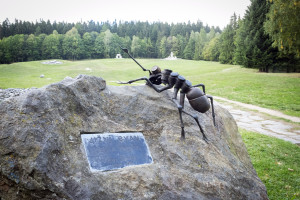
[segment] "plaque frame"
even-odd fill
[[[150,152],[148,145],[144,136],[141,132],[129,132],[109,133],[87,132],[81,132],[81,137],[85,152],[89,165],[91,171],[94,172],[115,170],[130,166],[136,166],[149,164],[153,164],[153,159]]]

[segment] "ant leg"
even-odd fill
[[[184,103],[185,97],[185,93],[181,92],[180,93],[180,104],[184,110]]]
[[[183,110],[181,111],[188,115],[192,117],[193,117],[197,124],[200,129],[201,132],[203,137],[204,141],[208,143],[208,140],[205,134],[204,133],[203,129],[200,123],[199,122],[198,117],[197,115],[193,115],[189,113],[187,113],[187,112]],[[180,105],[182,106],[182,110],[184,107],[185,93],[182,93],[181,91],[180,96]]]
[[[180,102],[178,106],[178,104],[173,98],[173,100],[176,104],[179,110],[179,106],[181,106],[181,111],[179,111],[180,113],[180,117],[182,125],[183,134],[184,134],[184,130],[183,127],[184,129],[182,118],[182,112],[192,117],[193,117],[201,131],[204,141],[208,143],[208,140],[205,134],[204,133],[203,129],[200,123],[199,122],[198,117],[197,115],[193,115],[189,113],[187,113],[184,109],[183,111],[184,107],[185,93],[182,93],[181,91],[180,96]],[[184,138],[184,135],[183,136]]]
[[[118,84],[130,84],[137,81],[145,80],[146,77],[141,77],[143,78],[140,78],[128,81],[129,82],[124,82],[118,81]]]
[[[177,96],[178,94],[179,88],[174,88],[174,94],[173,99],[177,100]]]
[[[198,84],[191,87],[197,87],[201,86],[204,94],[205,94],[205,85],[203,84]]]
[[[145,77],[141,77],[143,78],[140,78],[128,81],[129,82],[124,82],[118,81],[119,84],[130,84],[134,82],[144,80],[148,78]]]
[[[182,128],[181,135],[181,139],[185,139],[185,136],[184,125],[182,117],[183,107],[179,104],[178,103],[176,100],[177,99],[172,99],[172,100],[177,106],[179,113],[181,125],[181,130]]]
[[[213,101],[213,97],[209,95],[205,95],[211,100],[212,112],[212,114],[214,126],[216,126],[215,117],[214,108]]]
[[[203,129],[200,123],[199,124],[198,116],[195,114],[191,114],[183,110],[182,112],[183,112],[188,115],[194,118],[198,126],[199,127],[203,137],[203,140],[207,143],[208,143],[208,139],[204,133]]]
[[[130,84],[134,82],[143,80],[147,81],[148,85],[154,89],[155,91],[159,93],[165,90],[172,88],[172,86],[168,85],[164,87],[160,88],[157,88],[148,78],[144,77],[140,78],[134,80],[131,80],[127,82],[120,82],[120,81],[117,83],[122,84]]]
[[[197,115],[193,115],[189,113],[182,109],[184,108],[185,93],[182,93],[181,91],[180,96],[180,101],[178,105],[178,103],[174,98],[172,99],[175,104],[176,104],[179,111],[180,118],[182,131],[182,139],[186,138],[185,137],[184,126],[182,118],[182,112],[192,117],[193,117],[197,124],[200,129],[201,132],[204,140],[207,144],[208,142],[208,140],[205,134],[204,133],[203,129],[199,122],[198,117]]]

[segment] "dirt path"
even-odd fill
[[[220,97],[214,97],[214,98],[218,104],[226,108],[233,116],[237,123],[239,127],[248,130],[253,131],[267,135],[272,136],[300,145],[300,125],[295,124],[298,122],[300,122],[300,118],[286,115],[281,112],[252,105],[243,103],[230,100]],[[296,123],[286,122],[286,121],[281,119],[286,119],[291,121]]]
[[[247,104],[235,101],[230,100],[220,97],[214,97],[215,99],[225,101],[225,102],[237,105],[241,107],[243,107],[250,110],[256,110],[263,113],[273,116],[289,120],[293,122],[300,122],[300,118],[298,117],[290,116],[282,113],[278,111],[273,110],[249,104]]]

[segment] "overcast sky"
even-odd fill
[[[151,22],[156,21],[172,23],[184,22],[201,20],[205,25],[216,26],[223,28],[229,23],[230,19],[234,12],[242,17],[244,16],[245,11],[250,4],[250,0],[145,0],[72,0],[0,0],[0,21],[3,22],[7,18],[12,22],[16,19],[36,22],[34,21],[41,19],[53,21],[56,20],[57,22],[62,21],[69,22],[88,21],[92,20],[101,22],[102,21],[115,21],[113,20],[129,21],[133,20],[138,21],[147,21]]]

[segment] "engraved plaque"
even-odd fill
[[[104,171],[122,168],[127,166],[136,165],[149,164],[153,163],[152,158],[144,137],[142,133],[137,132],[135,133],[102,133],[84,134],[80,134],[83,142],[90,167],[92,172],[99,171]]]

